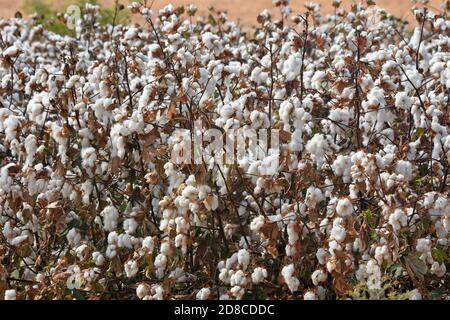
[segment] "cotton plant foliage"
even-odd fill
[[[308,4],[302,12],[292,12],[286,0],[273,1],[279,13],[262,12],[255,19],[256,28],[245,31],[222,12],[212,11],[207,19],[197,19],[195,6],[179,7],[169,6],[157,11],[135,2],[129,8],[146,22],[140,25],[99,25],[99,6],[85,4],[73,38],[52,33],[33,19],[0,20],[0,299],[374,299],[441,299],[450,298],[449,258],[450,215],[449,194],[450,137],[449,132],[450,62],[450,2],[444,3],[441,9],[414,7],[415,21],[407,25],[367,1],[345,12],[335,0],[336,15],[322,16],[318,5]],[[258,160],[250,156],[230,164],[208,161],[198,164],[179,164],[169,156],[186,143],[174,134],[180,127],[191,131],[198,120],[207,128],[219,128],[224,135],[238,128],[280,130],[280,151]]]

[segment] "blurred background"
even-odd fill
[[[174,5],[180,5],[193,4],[198,7],[200,16],[207,13],[208,7],[213,6],[219,10],[226,10],[230,18],[241,23],[244,27],[250,27],[256,24],[256,17],[265,7],[278,16],[277,10],[272,4],[272,0],[153,0],[153,7],[155,9],[159,9],[170,3]],[[60,1],[44,0],[0,0],[0,17],[5,18],[11,18],[19,10],[24,16],[36,9],[45,11],[47,6],[55,10],[65,11],[65,8],[70,4],[84,2],[95,2],[106,8],[111,8],[114,4],[114,0],[95,0],[91,1],[85,0],[64,0]],[[410,10],[413,2],[410,0],[374,0],[377,6],[385,9],[392,14],[398,17],[404,18],[409,21],[413,21],[413,17]],[[334,9],[332,5],[333,0],[316,0],[313,2],[321,4],[323,14],[333,13]],[[291,8],[296,12],[304,12],[303,5],[310,0],[291,0]],[[359,0],[342,0],[342,7],[349,9],[351,5],[359,2]],[[430,0],[428,6],[439,10],[442,0]],[[132,1],[126,0],[119,1],[126,6]],[[149,4],[152,0],[148,0]]]

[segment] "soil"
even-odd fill
[[[157,10],[170,3],[174,5],[184,5],[192,3],[198,7],[200,16],[208,13],[208,7],[213,6],[219,10],[226,10],[230,19],[237,20],[245,27],[250,27],[256,24],[256,16],[265,8],[267,8],[278,17],[279,15],[278,9],[272,5],[272,0],[154,0],[153,8]],[[411,0],[375,0],[377,6],[385,9],[396,16],[405,18],[410,21],[414,21],[410,9],[411,5]],[[16,11],[21,10],[22,0],[0,0],[0,17],[9,18],[13,16]],[[315,0],[315,2],[321,4],[323,14],[333,13],[334,9],[332,5],[332,0]],[[291,8],[296,12],[304,12],[304,4],[310,0],[291,0]],[[440,9],[441,0],[429,0],[429,6],[433,8]],[[355,0],[343,0],[342,2],[344,7],[348,8],[353,4],[359,2]],[[112,0],[100,0],[101,5],[110,6],[115,2]],[[123,0],[120,2],[128,4],[128,0]],[[150,4],[152,0],[147,0]]]

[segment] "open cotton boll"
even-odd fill
[[[136,289],[136,294],[138,298],[142,300],[144,297],[150,294],[151,289],[149,285],[145,283],[142,283],[138,285]]]
[[[245,249],[242,249],[238,251],[237,256],[238,262],[241,266],[243,270],[246,270],[250,262],[250,256],[249,252]]]
[[[318,270],[316,270],[312,273],[311,278],[312,281],[315,286],[319,285],[321,283],[326,281],[328,276],[326,272],[320,269]]]
[[[301,16],[290,14],[289,0],[274,0],[275,7],[259,14],[256,28],[250,30],[229,19],[223,11],[203,20],[193,15],[197,8],[190,6],[184,11],[170,4],[154,14],[141,3],[131,4],[131,10],[152,25],[120,24],[99,28],[100,7],[87,4],[76,24],[76,37],[57,35],[46,26],[17,18],[2,20],[0,60],[0,231],[9,250],[1,250],[0,278],[1,296],[21,298],[57,295],[61,292],[81,293],[87,299],[103,298],[176,299],[187,297],[201,299],[242,299],[263,290],[269,299],[343,299],[356,296],[360,287],[369,298],[422,298],[411,274],[395,266],[409,257],[414,265],[427,268],[420,285],[443,298],[448,265],[442,256],[450,244],[450,207],[447,190],[450,143],[447,114],[450,84],[450,18],[428,7],[424,26],[420,23],[402,40],[392,27],[397,23],[382,11],[357,4],[348,13],[342,6],[328,17],[319,11],[319,5],[306,3],[314,24],[307,28]],[[235,150],[225,150],[226,164],[215,158],[225,148],[202,140],[214,129],[214,142],[233,143]],[[352,282],[353,292],[343,292],[339,279]],[[17,271],[23,281],[10,281],[1,285]],[[109,290],[108,295],[98,295],[100,286]],[[400,281],[393,281],[391,273],[400,273]],[[37,276],[27,266],[40,267]],[[125,296],[116,290],[130,287]],[[216,270],[219,282],[210,277]],[[11,265],[20,254],[20,264]]]
[[[416,250],[421,253],[426,253],[431,252],[431,241],[428,239],[422,238],[417,240]]]
[[[312,158],[315,162],[316,163],[318,168],[321,168],[322,164],[324,163],[325,159],[324,157],[329,148],[329,146],[328,142],[323,134],[319,134],[317,133],[308,141],[305,148],[307,152],[311,154]]]
[[[413,167],[410,161],[399,160],[396,164],[395,170],[397,174],[401,174],[404,178],[407,181],[411,181],[413,177]]]
[[[33,164],[35,153],[36,155],[37,147],[37,140],[35,136],[31,134],[27,136],[25,140],[25,149],[27,156],[26,161],[24,165],[24,167],[30,166]]]
[[[70,229],[66,236],[69,244],[73,247],[77,247],[80,243],[81,239],[81,235],[77,229],[73,228],[71,229]]]
[[[17,134],[17,130],[19,129],[19,125],[20,123],[19,118],[13,115],[10,115],[3,123],[5,134],[6,139],[7,141],[11,141],[15,139]]]
[[[389,223],[392,227],[395,233],[399,232],[402,228],[407,226],[408,220],[407,222],[407,217],[406,210],[400,209],[395,209],[395,211],[389,215]]]
[[[265,219],[264,216],[260,215],[260,216],[254,218],[250,224],[250,229],[255,232],[259,232],[262,227],[263,227],[265,223]]]
[[[125,263],[124,268],[125,273],[128,278],[132,278],[138,273],[139,269],[138,263],[134,260],[130,260]]]
[[[218,43],[220,39],[218,36],[210,32],[206,32],[202,34],[202,41],[208,49],[212,49],[214,46],[218,45]]]
[[[267,278],[268,274],[266,269],[264,268],[259,267],[255,268],[251,276],[253,284],[258,284],[263,281],[264,281],[265,278]]]
[[[278,173],[279,171],[279,154],[272,154],[272,155],[265,157],[262,161],[259,170],[260,170],[260,174],[265,175],[272,176]]]
[[[316,294],[315,293],[311,291],[307,291],[304,295],[304,300],[316,300],[318,299]]]
[[[207,300],[211,294],[211,290],[208,288],[201,288],[196,295],[196,299],[199,300]]]
[[[250,115],[251,124],[252,128],[257,129],[263,128],[267,128],[269,126],[269,122],[268,115],[265,113],[260,111],[254,110],[253,110]]]
[[[160,279],[164,276],[164,271],[167,265],[167,256],[164,254],[161,253],[156,256],[154,263],[155,268],[157,268],[156,276]]]
[[[154,248],[154,242],[153,237],[149,236],[145,238],[144,239],[142,242],[142,247],[148,251],[149,252],[153,252]]]
[[[114,231],[117,227],[119,215],[119,213],[116,208],[110,205],[106,207],[102,210],[101,214],[103,217],[103,221],[104,225],[103,227],[105,231]]]
[[[417,289],[415,289],[410,292],[409,300],[422,300],[422,296],[419,290]]]
[[[324,199],[323,191],[318,188],[313,187],[315,186],[310,186],[306,191],[305,202],[308,206],[313,207],[314,207],[320,202]]]
[[[4,300],[16,300],[16,290],[14,289],[7,289],[9,290],[5,290],[4,296]]]
[[[395,107],[403,109],[408,110],[411,108],[413,101],[409,96],[407,92],[398,92],[395,96]]]
[[[14,45],[11,46],[5,49],[2,53],[4,57],[14,57],[18,56],[20,52],[19,48],[18,48]]]
[[[129,234],[134,234],[138,226],[138,224],[136,220],[132,218],[130,218],[125,220],[124,220],[123,224],[123,228],[126,233]]]
[[[252,72],[250,76],[250,79],[258,84],[264,84],[268,81],[269,75],[268,73],[263,71],[263,69],[259,67],[255,67]]]
[[[299,77],[300,71],[301,73],[302,59],[301,54],[302,53],[298,52],[294,54],[293,54],[288,57],[288,59],[283,62],[282,73],[286,78],[286,81],[291,81],[295,80],[298,75]]]
[[[430,271],[431,270],[432,274],[433,273],[438,277],[443,277],[446,275],[446,271],[447,271],[445,263],[440,263],[436,261],[432,264]]]
[[[298,288],[300,283],[298,279],[294,276],[293,275],[295,270],[293,264],[289,264],[291,265],[284,266],[282,270],[281,274],[283,277],[286,284],[291,292],[291,293],[296,292]]]
[[[331,239],[338,241],[336,242],[341,242],[345,239],[346,235],[346,230],[340,225],[334,225],[331,231],[330,238]]]
[[[87,148],[83,149],[81,153],[82,161],[83,166],[88,167],[93,167],[97,159],[96,150],[92,147]]]
[[[390,253],[387,245],[382,245],[384,246],[378,246],[376,247],[374,256],[380,266],[381,264],[382,266],[383,260],[388,260],[390,257]]]
[[[339,199],[336,206],[336,212],[339,216],[344,217],[351,216],[353,213],[353,206],[350,200],[351,199],[345,198],[341,199]]]
[[[104,256],[100,253],[100,252],[96,251],[92,253],[92,258],[97,266],[102,266],[104,264],[105,260]]]

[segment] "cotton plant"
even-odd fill
[[[273,1],[280,14],[263,11],[256,18],[258,29],[245,32],[223,12],[213,11],[209,20],[195,19],[197,8],[168,6],[157,11],[135,1],[129,9],[147,23],[140,25],[99,25],[100,7],[86,3],[76,27],[76,38],[56,34],[35,23],[18,18],[0,21],[0,175],[0,299],[59,299],[80,297],[98,299],[298,299],[397,298],[422,299],[450,297],[445,282],[449,260],[450,233],[448,108],[450,87],[449,12],[414,7],[416,20],[411,30],[385,12],[361,3],[348,12],[341,8],[341,1],[334,1],[335,15],[322,17],[319,6],[309,2],[302,12],[292,12],[287,1]],[[190,141],[214,127],[224,140],[235,137],[235,145],[248,151],[224,162],[214,156],[219,152],[203,141]],[[279,147],[258,145],[258,136],[249,134],[250,130],[278,134]],[[200,153],[203,157],[185,161]]]

